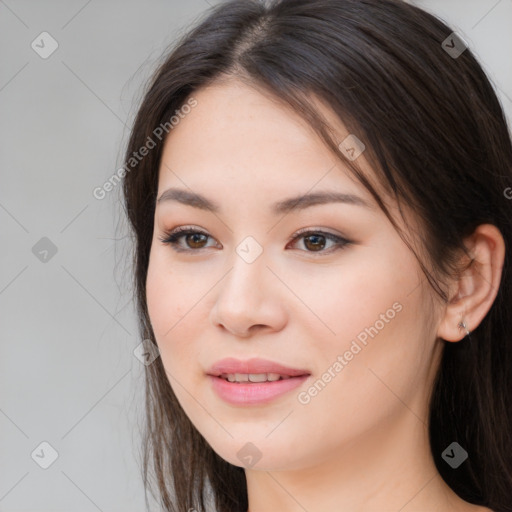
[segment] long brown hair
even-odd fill
[[[123,184],[124,204],[134,235],[134,280],[141,336],[156,344],[147,311],[145,286],[152,238],[159,165],[164,138],[155,137],[155,128],[164,125],[197,90],[225,76],[236,76],[299,112],[371,193],[391,221],[391,216],[373,186],[354,163],[342,157],[332,131],[310,101],[313,96],[323,101],[366,146],[365,157],[370,162],[379,182],[399,201],[412,208],[423,229],[419,235],[429,261],[425,262],[416,255],[431,286],[446,301],[442,278],[455,273],[455,255],[466,251],[462,240],[483,222],[497,225],[505,240],[506,254],[499,291],[490,311],[470,336],[460,343],[446,343],[431,398],[429,427],[432,455],[443,479],[464,500],[502,512],[512,512],[512,200],[512,147],[506,119],[492,86],[470,49],[448,39],[453,31],[444,22],[418,8],[398,0],[284,0],[278,1],[234,0],[216,6],[175,45],[148,85],[132,130],[125,156],[127,166]],[[205,511],[211,498],[218,512],[246,512],[248,505],[245,472],[217,455],[185,415],[170,386],[160,357],[146,368],[146,414],[143,475],[146,488],[157,486],[157,496],[164,511]],[[455,440],[469,452],[469,458],[455,471],[441,459],[441,452]],[[148,144],[149,137],[156,144],[143,158],[132,160],[139,149]]]

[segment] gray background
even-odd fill
[[[100,201],[91,193],[120,168],[125,141],[145,82],[167,46],[210,6],[205,0],[172,1],[98,0],[48,1],[0,0],[0,176],[0,263],[1,358],[0,365],[0,511],[142,511],[145,507],[140,471],[139,427],[142,421],[143,364],[132,353],[142,340],[138,338],[131,292],[126,224],[119,205],[120,185]],[[509,119],[512,115],[512,0],[423,0],[415,3],[443,17],[465,38],[492,78]],[[46,30],[58,43],[58,49],[44,60],[30,45]],[[51,450],[40,443],[48,442],[59,455],[46,470],[38,465],[51,462]],[[42,51],[49,51],[51,41],[46,39]]]

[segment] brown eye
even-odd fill
[[[203,234],[204,233],[189,233],[191,234],[184,235],[187,245],[191,248],[203,248],[203,244],[207,242],[208,236]]]
[[[326,243],[326,239],[324,236],[320,235],[321,236],[314,234],[316,235],[311,235],[304,237],[304,243],[307,248],[312,250],[313,251],[321,250],[325,247]]]
[[[178,252],[197,252],[206,247],[206,244],[210,236],[196,229],[181,227],[169,233],[166,233],[166,238],[159,238],[162,242],[162,243],[170,245]],[[184,246],[182,242],[182,238],[185,242]]]
[[[312,231],[314,230],[309,229],[295,234],[292,242],[297,243],[301,241],[306,249],[301,252],[316,253],[320,256],[324,254],[329,254],[337,250],[343,249],[344,247],[352,242],[340,236],[319,230]],[[330,247],[325,248],[328,242],[331,243]]]

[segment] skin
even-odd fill
[[[147,282],[147,298],[149,314],[168,379],[184,411],[215,452],[233,465],[245,467],[250,512],[339,510],[348,511],[490,511],[461,500],[442,480],[433,462],[428,440],[428,399],[445,340],[457,342],[466,335],[457,325],[463,316],[472,331],[487,313],[496,295],[504,253],[503,239],[495,227],[483,224],[468,241],[477,260],[470,274],[450,283],[450,303],[441,303],[422,275],[417,260],[363,186],[358,183],[295,112],[235,79],[194,92],[198,104],[171,132],[166,141],[159,172],[158,197],[171,186],[200,193],[219,204],[222,210],[216,214],[173,201],[157,203]],[[262,357],[291,367],[308,369],[312,374],[301,387],[263,406],[232,406],[216,396],[205,373],[212,364],[223,357],[249,358]],[[298,394],[309,389],[366,328],[373,325],[397,302],[403,307],[308,404],[299,403]],[[355,194],[369,203],[371,208],[341,203],[323,204],[277,216],[271,213],[269,205],[284,198],[322,189]],[[302,227],[341,235],[353,242],[335,251],[336,243],[324,238],[325,248],[315,250],[315,241],[289,238]],[[176,252],[159,239],[178,226],[192,226],[210,235],[206,240],[183,236],[178,243],[190,252]],[[263,253],[250,265],[234,249],[249,235],[263,248]],[[236,453],[249,441],[261,452],[261,458],[253,467],[243,463]],[[335,119],[340,142],[348,133],[340,121]],[[356,161],[371,175],[363,154]],[[334,116],[318,103],[330,120]]]

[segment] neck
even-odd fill
[[[403,408],[403,414],[398,418],[390,417],[345,445],[331,446],[328,453],[309,464],[302,462],[292,469],[272,470],[246,470],[249,507],[248,512],[267,512],[272,509],[290,512],[312,512],[341,509],[345,512],[360,512],[364,510],[428,510],[451,511],[466,510],[463,505],[468,504],[457,496],[442,479],[435,466],[428,440],[428,427],[409,408]]]

